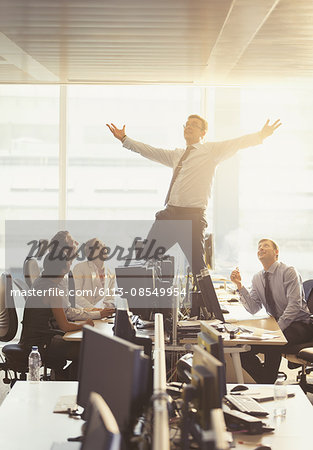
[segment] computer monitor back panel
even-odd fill
[[[220,361],[219,354],[218,342],[214,341],[211,337],[202,332],[201,332],[197,334],[198,345],[203,348],[207,351],[213,356]]]
[[[214,333],[207,334],[208,328],[212,328],[211,326],[203,327],[203,322],[201,322],[201,330],[206,330],[205,332],[201,331],[198,335],[198,345],[203,348],[223,364],[224,368],[223,373],[223,386],[225,386],[225,390],[224,395],[226,394],[226,369],[224,353],[223,340],[221,335],[214,329]]]
[[[193,401],[194,405],[197,410],[198,419],[201,426],[204,431],[210,428],[210,423],[211,411],[214,407],[215,401],[215,375],[210,372],[207,368],[202,365],[193,366],[192,373],[192,377],[191,384],[195,387],[196,391],[195,397]]]
[[[93,411],[90,415],[89,421],[88,422],[86,436],[84,437],[83,444],[80,450],[120,450],[121,440],[120,435],[115,435],[109,432],[106,428],[99,413],[97,411]]]
[[[214,313],[215,318],[225,322],[224,318],[213,284],[212,280],[210,275],[206,275],[198,281],[200,286],[201,291],[204,305],[209,313]]]
[[[123,339],[127,340],[131,342],[135,335],[136,334],[135,329],[130,319],[129,312],[127,309],[120,309],[118,308],[116,309],[114,325],[113,331],[114,329],[114,335]]]
[[[199,366],[203,366],[214,375],[214,380],[215,386],[214,395],[211,406],[213,408],[221,408],[222,399],[226,392],[225,373],[225,366],[205,350],[196,344],[193,348],[193,367]],[[193,375],[193,368],[192,373]]]
[[[78,404],[85,408],[87,407],[90,392],[93,391],[99,393],[107,403],[116,419],[119,427],[122,432],[128,430],[134,417],[133,411],[139,394],[146,389],[146,380],[141,371],[142,365],[142,348],[117,337],[105,335],[97,330],[92,329],[92,327],[86,326],[83,331],[83,340],[81,344],[81,350],[79,370],[79,383],[77,400]],[[141,381],[140,387],[138,387],[139,381]]]

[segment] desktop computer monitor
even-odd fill
[[[129,266],[120,266],[115,269],[117,285],[119,289],[123,292],[123,296],[127,299],[130,309],[134,314],[138,315],[144,320],[151,320],[155,312],[160,312],[168,317],[171,313],[173,305],[173,295],[174,261],[173,256],[165,256],[158,260],[152,260],[148,261],[138,260],[130,261]]]
[[[213,387],[214,385],[213,393],[208,400],[208,404],[210,407],[210,409],[221,408],[223,398],[226,392],[225,373],[225,366],[219,361],[214,357],[198,345],[194,345],[193,348],[193,354],[192,371],[191,369],[192,378],[196,367],[201,366],[205,367],[213,376]]]
[[[121,442],[121,437],[117,423],[110,409],[107,404],[99,394],[92,392],[90,395],[88,408],[89,410],[89,418],[88,420],[81,450],[120,450]]]
[[[223,364],[224,368],[224,378],[223,385],[225,388],[224,396],[226,393],[226,367],[225,362],[223,340],[221,334],[212,326],[206,322],[202,321],[200,323],[201,327],[201,331],[198,335],[198,345],[203,348]]]
[[[150,395],[149,388],[149,376],[151,364],[150,359],[143,354],[141,347],[117,337],[107,335],[86,325],[83,329],[83,337],[80,354],[77,403],[82,407],[87,408],[90,393],[93,391],[100,394],[104,398],[116,419],[121,432],[125,434],[130,432],[137,418],[148,401]]]
[[[197,279],[199,286],[201,290],[203,305],[207,309],[208,313],[211,313],[215,318],[220,320],[224,323],[225,322],[223,314],[216,294],[211,277],[208,271],[205,272],[198,276],[197,274]]]
[[[142,345],[144,349],[144,353],[151,358],[152,354],[152,340],[147,336],[136,336],[136,329],[132,322],[128,308],[128,303],[126,299],[122,299],[117,299],[117,306],[115,315],[114,328],[113,326],[114,335],[121,338],[138,345]]]
[[[225,429],[223,415],[221,408],[225,390],[224,373],[225,370],[223,364],[201,347],[197,345],[193,347],[193,358],[191,372],[191,384],[185,386],[183,394],[183,401],[181,431],[181,438],[182,448],[189,448],[189,434],[191,434],[200,448],[229,448],[224,446],[225,440],[224,435]],[[210,435],[203,433],[210,430],[215,430]],[[223,442],[223,446],[214,445],[219,442]],[[221,427],[217,427],[217,422],[220,422]],[[190,408],[191,404],[194,408]]]

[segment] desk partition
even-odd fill
[[[163,314],[157,313],[155,317],[154,366],[153,385],[154,402],[153,403],[154,416],[153,423],[153,450],[170,450],[169,429],[169,421],[167,404],[166,383],[166,373],[165,350],[163,319]]]

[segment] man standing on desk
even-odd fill
[[[125,125],[120,130],[112,123],[107,125],[114,136],[121,141],[124,147],[154,161],[158,162],[173,169],[173,175],[165,201],[166,208],[156,213],[156,219],[148,235],[146,247],[155,238],[158,246],[162,245],[166,251],[178,241],[186,256],[194,274],[198,274],[202,268],[206,267],[204,256],[204,231],[207,226],[205,212],[211,192],[212,183],[216,167],[222,161],[232,156],[240,149],[260,144],[278,128],[281,124],[279,120],[270,125],[268,119],[261,131],[234,139],[220,142],[203,142],[208,126],[207,121],[198,115],[190,115],[184,127],[184,136],[186,143],[186,149],[178,148],[171,150],[157,148],[134,140],[126,135]],[[162,232],[164,228],[160,224],[160,220],[178,221],[176,220],[192,221],[192,257],[191,250],[177,230],[177,225],[167,224],[166,233]],[[147,257],[151,257],[152,251]]]
[[[263,270],[254,275],[250,292],[242,285],[240,272],[238,268],[231,273],[231,280],[238,288],[240,295],[240,299],[245,308],[253,315],[264,306],[267,312],[276,319],[289,344],[299,344],[307,342],[313,339],[313,325],[310,319],[310,312],[305,301],[301,278],[295,268],[278,261],[279,248],[275,242],[269,239],[261,239],[258,244],[257,255],[263,266]],[[282,346],[251,346],[251,351],[241,354],[242,365],[257,383],[274,383],[277,377],[281,359]],[[264,353],[264,361],[262,364],[257,353]]]

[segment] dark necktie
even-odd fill
[[[187,158],[190,153],[190,152],[193,147],[194,146],[187,146],[187,147],[181,158],[178,163],[173,173],[173,174],[169,188],[165,200],[164,204],[165,206],[168,202],[172,188],[180,171],[181,170],[183,161]]]
[[[277,311],[275,303],[272,292],[270,287],[269,280],[269,272],[265,272],[264,274],[265,280],[265,297],[267,305],[267,309],[270,314],[276,319],[278,318]]]

